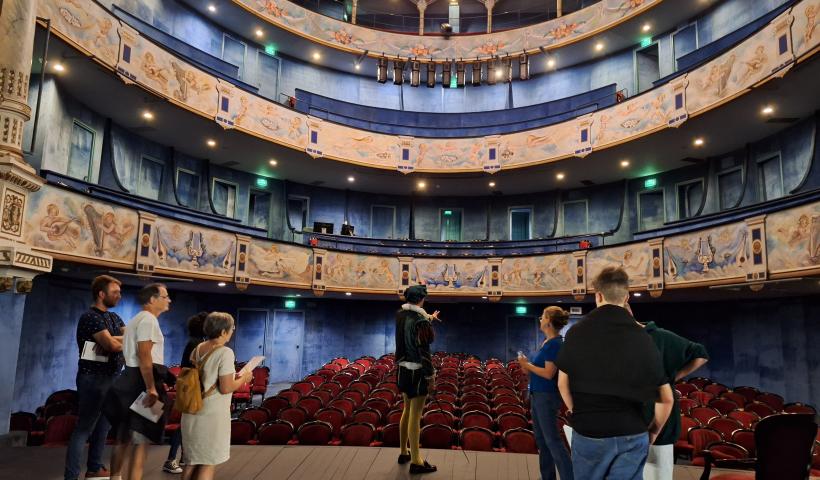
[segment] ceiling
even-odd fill
[[[359,55],[324,46],[276,27],[266,22],[230,1],[221,2],[216,13],[209,12],[207,8],[213,0],[180,0],[216,24],[245,38],[249,45],[261,49],[266,45],[274,45],[278,54],[313,64],[319,68],[328,68],[356,75],[375,77],[377,58],[381,52],[374,53],[359,63],[360,69],[355,68]],[[534,75],[589,61],[637,45],[645,35],[640,28],[647,23],[652,26],[651,34],[655,35],[672,30],[719,2],[721,0],[698,0],[694,1],[666,0],[653,7],[645,13],[622,23],[600,34],[560,48],[552,52],[552,57],[556,62],[555,67],[547,67],[545,55],[533,56],[530,63],[530,73]],[[398,8],[414,7],[410,0],[371,0],[382,5],[382,10],[394,5]],[[502,10],[512,10],[513,0],[500,0],[496,8]],[[264,38],[257,43],[254,31],[261,29],[264,33]],[[593,45],[602,41],[606,48],[602,51],[596,51]],[[439,0],[429,8],[446,6],[447,0]],[[478,3],[474,0],[461,0],[464,6]],[[518,0],[531,6],[536,1]],[[320,60],[314,60],[314,53],[320,53]]]
[[[585,158],[571,158],[543,165],[502,171],[493,175],[480,172],[465,174],[401,174],[396,171],[357,166],[334,160],[315,159],[302,152],[285,147],[233,130],[224,130],[213,121],[184,110],[136,86],[127,86],[111,71],[105,69],[53,36],[49,51],[49,60],[63,63],[67,70],[54,78],[63,89],[93,110],[141,136],[196,158],[207,159],[217,165],[238,161],[230,167],[266,177],[331,188],[386,194],[409,195],[415,190],[417,181],[423,180],[428,184],[424,196],[485,196],[493,190],[506,195],[583,187],[583,179],[598,184],[645,176],[689,165],[695,160],[724,154],[787,128],[791,123],[778,120],[807,118],[820,108],[820,96],[804,94],[816,91],[816,79],[820,77],[820,60],[811,59],[796,66],[782,79],[776,79],[720,107],[687,121],[677,129],[668,129],[610,148],[593,152]],[[766,119],[760,114],[761,106],[769,104],[775,107],[775,119]],[[140,113],[149,108],[156,117],[151,121],[143,120]],[[696,147],[691,143],[698,136],[705,138],[705,146]],[[209,148],[205,143],[209,137],[217,140],[217,148]],[[564,181],[555,179],[558,172],[565,173]],[[626,159],[631,163],[624,169],[619,164]],[[278,166],[270,167],[270,159],[277,160]],[[348,182],[347,176],[354,176],[355,182]],[[490,180],[496,183],[494,188],[489,187]]]

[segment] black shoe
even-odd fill
[[[410,465],[409,474],[418,474],[431,473],[437,471],[436,466],[432,465],[425,461],[423,465],[413,464]]]
[[[411,460],[411,455],[407,454],[400,454],[398,458],[398,464],[405,464]]]

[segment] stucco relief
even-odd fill
[[[794,54],[798,57],[809,52],[815,48],[820,44],[820,28],[818,28],[818,22],[820,14],[820,0],[805,0],[793,7],[792,14],[794,21],[792,28],[792,35]]]

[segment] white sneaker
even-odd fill
[[[182,469],[176,460],[170,460],[165,462],[162,469],[166,472],[175,474],[179,474],[183,473],[183,467]]]

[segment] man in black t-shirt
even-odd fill
[[[78,396],[79,418],[68,445],[64,475],[65,480],[75,480],[79,478],[82,451],[88,440],[89,446],[86,480],[110,478],[110,473],[102,463],[102,456],[110,424],[101,413],[104,400],[115,378],[121,370],[124,363],[121,343],[125,325],[121,318],[109,309],[115,307],[121,298],[121,282],[109,275],[101,275],[93,280],[91,287],[94,305],[80,317],[77,327],[76,338],[80,357],[76,380]],[[86,346],[87,341],[95,344]]]
[[[569,422],[574,430],[572,437],[572,461],[575,478],[587,480],[611,479],[616,480],[641,480],[649,448],[669,416],[674,401],[672,391],[663,370],[660,355],[652,340],[636,322],[624,307],[629,295],[629,281],[627,273],[621,268],[609,267],[603,270],[593,283],[597,307],[567,333],[565,342],[555,362],[559,370],[558,388],[570,414]],[[655,414],[651,425],[647,425],[643,415],[644,404],[655,402]]]

